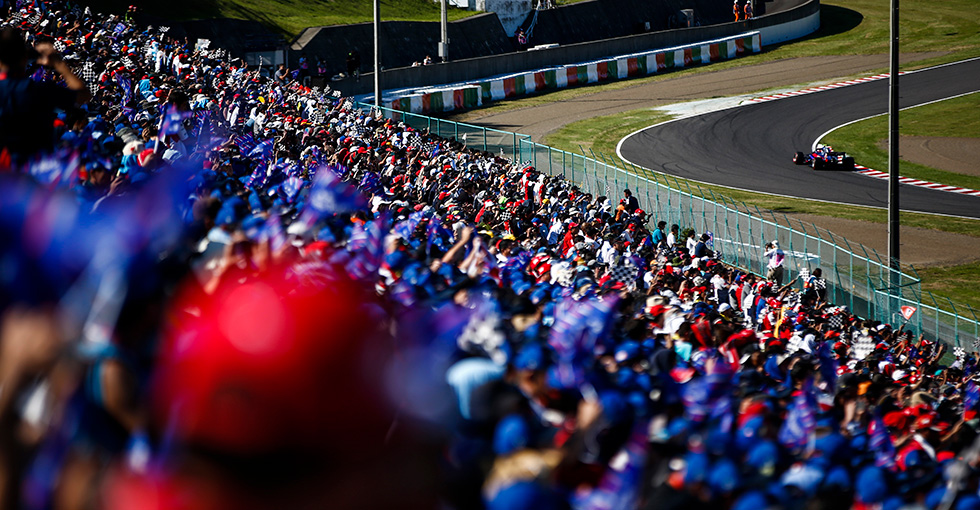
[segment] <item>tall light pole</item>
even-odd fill
[[[890,23],[889,112],[889,151],[888,162],[889,180],[888,191],[889,195],[888,206],[888,257],[890,266],[895,269],[899,269],[900,252],[899,187],[899,0],[891,0]]]
[[[373,7],[374,49],[374,56],[373,60],[374,64],[374,106],[379,109],[381,105],[381,74],[382,72],[380,54],[380,0],[373,0]]]
[[[449,47],[448,30],[448,21],[447,4],[448,0],[441,0],[441,41],[438,49],[438,53],[444,63],[449,61],[448,49]]]

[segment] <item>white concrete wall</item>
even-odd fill
[[[763,46],[800,38],[810,34],[818,30],[820,26],[820,12],[818,11],[805,18],[773,26],[765,27],[758,29],[761,34],[761,41]]]
[[[476,0],[476,9],[489,12],[495,12],[500,20],[506,34],[513,37],[517,29],[531,11],[531,0]]]

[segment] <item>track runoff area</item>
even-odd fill
[[[677,119],[638,130],[622,139],[617,148],[619,157],[637,166],[691,180],[743,190],[852,205],[887,208],[887,180],[870,178],[861,168],[854,171],[812,170],[808,167],[794,165],[791,159],[795,151],[809,151],[821,137],[838,126],[888,112],[888,79],[854,80],[844,86],[809,89],[798,94],[785,94],[700,115]],[[980,57],[902,74],[900,81],[900,105],[903,109],[980,90]],[[967,193],[952,193],[906,181],[902,189],[902,210],[975,218],[980,218],[980,197]]]

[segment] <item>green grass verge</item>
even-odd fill
[[[922,281],[921,286],[922,290],[931,292],[937,296],[948,296],[954,301],[961,315],[970,318],[971,314],[958,307],[962,304],[968,305],[973,308],[980,318],[980,287],[977,283],[980,272],[980,261],[956,266],[922,268],[917,270]],[[950,305],[939,302],[940,308],[951,310]]]
[[[296,36],[306,27],[357,23],[373,21],[373,0],[170,0],[166,2],[144,2],[139,5],[146,14],[179,21],[222,17],[255,20],[288,37]],[[380,10],[383,21],[438,21],[440,17],[440,4],[430,0],[381,0]],[[86,4],[99,12],[123,13],[132,0],[87,0]],[[480,13],[450,7],[447,14],[451,21]]]
[[[901,135],[975,138],[980,137],[980,92],[902,111],[899,116],[900,130]],[[842,127],[826,136],[822,142],[853,155],[859,164],[882,171],[888,171],[888,152],[879,143],[888,138],[888,116],[880,116]],[[903,160],[900,164],[900,175],[928,181],[980,190],[980,177],[947,171],[909,162]]]

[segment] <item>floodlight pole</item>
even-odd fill
[[[373,7],[374,51],[374,56],[373,60],[374,64],[374,106],[380,109],[382,92],[381,87],[381,77],[380,40],[380,0],[373,0]]]
[[[448,50],[449,46],[448,31],[448,17],[447,6],[448,0],[441,0],[441,41],[439,45],[438,52],[443,62],[448,62],[449,60]]]
[[[900,252],[899,187],[899,0],[891,0],[890,19],[890,51],[889,84],[889,149],[888,164],[889,180],[888,191],[889,195],[888,204],[888,257],[890,266],[895,269],[899,269]]]

